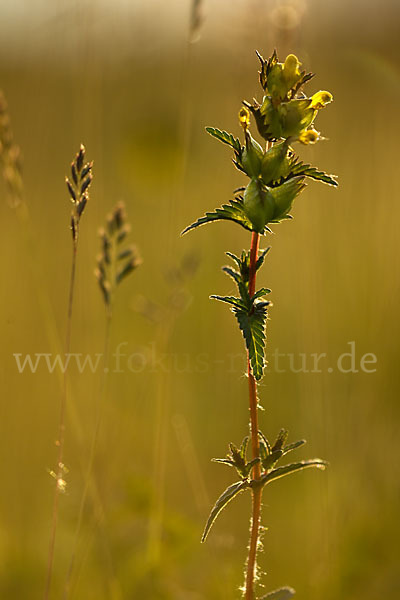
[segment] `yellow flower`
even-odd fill
[[[310,107],[314,109],[319,110],[326,106],[328,104],[333,101],[333,97],[331,93],[327,91],[319,91],[312,96],[311,101],[311,105]]]
[[[315,144],[320,138],[320,132],[319,132],[314,129],[308,129],[310,130],[303,131],[299,136],[298,140],[302,143],[306,145],[311,144]]]
[[[250,125],[250,114],[246,107],[242,107],[239,112],[239,121],[245,132],[247,130]]]
[[[285,75],[290,75],[298,77],[300,77],[300,71],[299,66],[300,68],[301,64],[298,59],[294,54],[289,54],[286,58],[285,60],[284,67],[283,66]]]

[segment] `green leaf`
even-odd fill
[[[228,266],[224,266],[222,269],[222,271],[226,273],[228,275],[238,284],[241,282],[241,276],[239,272],[235,270]]]
[[[306,176],[315,180],[321,181],[329,185],[338,186],[338,183],[335,179],[333,175],[330,175],[313,167],[312,168],[309,164],[305,164],[297,159],[294,162],[291,167],[291,176]]]
[[[318,468],[324,470],[328,463],[320,459],[312,459],[294,463],[285,466],[279,467],[262,477],[261,481],[263,485],[282,477],[289,475],[298,471],[303,470],[307,468]]]
[[[238,138],[236,138],[231,134],[230,134],[225,131],[220,130],[217,128],[210,127],[206,127],[207,134],[208,133],[223,143],[231,147],[240,155],[242,148],[241,144]]]
[[[246,467],[246,471],[247,477],[254,466],[260,462],[260,458],[258,456],[247,463],[245,469]]]
[[[305,177],[299,176],[287,180],[282,185],[272,188],[268,189],[274,198],[276,207],[271,222],[278,222],[287,215],[296,197],[305,187],[304,178]]]
[[[181,235],[187,234],[187,232],[200,226],[208,223],[220,220],[229,220],[237,223],[247,230],[249,231],[253,231],[253,226],[251,222],[244,211],[243,200],[240,196],[233,200],[229,200],[230,204],[226,204],[221,207],[216,209],[212,212],[207,212],[204,216],[199,218],[196,222],[185,228]],[[262,233],[264,234],[268,230],[267,226]]]
[[[249,441],[249,436],[245,436],[245,437],[242,442],[240,449],[240,453],[242,457],[242,458],[246,459],[247,449]]]
[[[218,300],[232,305],[237,308],[246,310],[246,306],[242,300],[242,299],[231,296],[227,296],[211,295],[210,298]]]
[[[273,446],[272,447],[272,451],[278,450],[282,450],[285,444],[288,437],[288,432],[286,429],[282,428],[278,434],[277,438]]]
[[[264,354],[265,348],[265,330],[267,313],[267,309],[264,303],[259,303],[254,306],[254,311],[250,314],[246,311],[234,308],[233,310],[237,319],[244,338],[248,352],[253,375],[258,382],[263,377],[263,371],[265,364]]]
[[[228,251],[227,250],[226,255],[229,257],[234,261],[235,261],[240,269],[242,262],[240,258],[234,254]]]
[[[258,433],[265,446],[268,455],[269,454],[271,453],[271,448],[270,444],[268,440],[261,430],[259,430]]]
[[[249,488],[249,481],[241,481],[235,483],[228,487],[218,499],[212,509],[206,524],[201,540],[202,544],[205,541],[212,526],[216,519],[219,514],[232,499],[243,491],[247,488]]]
[[[287,453],[296,449],[300,447],[306,443],[306,440],[303,439],[293,443],[286,445],[283,450],[283,455],[287,454]]]
[[[254,300],[259,299],[257,298],[263,297],[272,292],[271,291],[269,288],[261,288],[252,296],[251,301],[254,302]]]
[[[265,258],[269,251],[270,251],[271,247],[269,247],[261,251],[256,263],[256,271],[258,271],[260,269],[264,262]]]
[[[246,282],[240,281],[238,284],[238,288],[243,304],[249,311],[252,310],[253,304],[248,292],[248,286]]]
[[[231,467],[234,466],[234,462],[232,460],[228,459],[217,458],[213,458],[212,461],[213,462],[221,463],[226,464]]]
[[[260,454],[261,462],[264,463],[264,460],[269,456],[269,452],[267,447],[264,442],[263,439],[260,439],[259,444],[259,449]]]
[[[283,587],[279,589],[278,589],[267,594],[261,598],[259,599],[262,600],[288,600],[295,594],[295,590],[293,588],[287,587]]]
[[[261,106],[255,99],[251,105],[248,101],[243,101],[244,106],[246,106],[254,116],[259,134],[267,141],[276,141],[276,136],[272,134],[271,129],[271,125],[274,120],[274,115],[276,117],[276,112],[277,111],[273,110],[268,123],[261,111]]]
[[[269,470],[275,466],[275,465],[282,456],[284,452],[280,449],[276,450],[274,450],[262,460],[262,465],[265,470]]]

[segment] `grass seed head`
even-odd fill
[[[74,244],[77,243],[79,232],[79,222],[89,199],[89,188],[93,180],[92,172],[93,162],[89,162],[85,163],[85,147],[81,144],[79,151],[71,165],[71,180],[66,176],[66,184],[73,207],[71,217],[71,228]]]
[[[130,226],[127,222],[127,216],[125,206],[122,202],[119,202],[111,213],[107,216],[105,227],[99,230],[100,246],[100,253],[97,258],[97,265],[95,273],[107,310],[111,310],[114,294],[118,285],[132,272],[142,263],[138,250],[135,245],[124,246],[123,243],[130,230]]]

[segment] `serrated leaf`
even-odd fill
[[[212,509],[206,524],[201,540],[202,544],[205,541],[211,528],[217,517],[230,501],[247,488],[249,488],[249,483],[246,481],[241,481],[235,483],[228,487],[218,499]]]
[[[226,273],[228,275],[229,275],[238,285],[241,280],[241,276],[239,272],[228,266],[224,266],[223,268],[222,266],[222,271]]]
[[[226,255],[229,257],[234,261],[236,262],[240,269],[242,263],[240,258],[234,254],[228,251],[227,250]]]
[[[293,463],[285,466],[279,467],[275,469],[269,473],[263,476],[261,480],[263,485],[282,477],[289,475],[298,471],[303,470],[307,468],[318,468],[324,470],[328,463],[320,459],[311,459],[309,460],[301,461],[297,463]]]
[[[238,170],[246,175],[247,175],[246,171],[243,166],[239,159],[238,160],[232,159],[232,161],[234,165]]]
[[[189,231],[205,224],[220,220],[229,220],[237,223],[247,230],[249,231],[253,231],[253,227],[251,222],[245,213],[242,198],[235,198],[234,200],[230,200],[229,203],[222,206],[216,209],[212,212],[208,212],[202,217],[192,224],[184,229],[181,235],[185,234]],[[266,227],[263,233],[265,233],[268,229]]]
[[[295,594],[295,590],[293,588],[287,587],[282,587],[267,594],[263,596],[260,600],[288,600]]]
[[[206,127],[207,134],[208,133],[223,143],[231,147],[239,154],[241,153],[241,144],[238,138],[236,138],[231,134],[225,131],[221,130],[217,128],[210,127]]]
[[[211,295],[210,298],[218,300],[232,305],[237,308],[245,310],[247,308],[242,299],[231,296],[227,296]]]
[[[261,288],[252,296],[251,300],[252,302],[257,299],[261,297],[263,297],[271,293],[271,290],[268,288]]]
[[[306,176],[315,180],[321,181],[329,185],[338,186],[338,183],[335,179],[333,175],[328,174],[300,161],[295,161],[291,168],[291,176]]]
[[[252,372],[254,377],[258,382],[262,377],[265,364],[264,354],[265,348],[265,332],[267,309],[263,302],[255,305],[254,310],[251,314],[242,310],[234,308],[233,310],[237,319],[245,341],[249,356]]]
[[[303,439],[290,444],[286,445],[283,450],[283,455],[287,454],[287,453],[296,449],[300,447],[306,443],[306,440]]]

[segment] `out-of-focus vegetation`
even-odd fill
[[[0,182],[2,280],[1,293],[1,399],[0,596],[8,600],[43,597],[54,481],[47,472],[53,468],[62,376],[40,365],[36,373],[19,373],[13,354],[53,353],[64,339],[70,257],[69,207],[64,184],[65,167],[82,140],[95,163],[91,197],[81,228],[71,351],[85,355],[103,352],[104,306],[93,274],[98,245],[97,230],[117,200],[125,201],[132,225],[132,237],[140,248],[144,265],[121,289],[114,308],[111,353],[120,345],[120,367],[111,356],[106,405],[94,467],[99,496],[89,496],[71,598],[229,600],[241,583],[248,527],[242,518],[247,496],[225,511],[206,548],[198,543],[209,507],[230,476],[209,460],[224,453],[227,439],[241,440],[247,413],[245,362],[241,340],[229,314],[207,299],[207,294],[232,292],[216,263],[225,264],[224,249],[239,252],[248,245],[248,234],[220,223],[218,236],[205,229],[179,240],[179,232],[211,205],[222,203],[243,181],[203,129],[213,124],[238,133],[237,114],[242,99],[258,93],[256,47],[266,56],[276,46],[281,57],[290,51],[302,57],[307,68],[318,73],[312,84],[317,92],[323,82],[335,97],[334,107],[320,116],[321,129],[332,142],[302,149],[301,156],[340,176],[340,190],[312,184],[293,210],[297,225],[279,224],[280,236],[271,236],[272,255],[258,282],[273,289],[268,335],[270,367],[261,389],[263,429],[272,436],[283,423],[295,438],[309,438],[308,455],[321,455],[331,463],[323,477],[310,473],[269,488],[264,500],[265,550],[260,560],[269,590],[289,582],[307,600],[373,600],[394,596],[399,584],[398,511],[399,479],[398,405],[399,273],[397,162],[398,101],[400,86],[397,2],[238,1],[204,2],[206,13],[195,44],[187,45],[190,2],[121,2],[112,7],[99,1],[56,3],[4,2],[0,10],[0,87],[7,97],[14,135],[24,155],[24,190],[30,214],[28,226],[7,203],[5,183]],[[54,578],[54,597],[61,597],[71,552],[93,428],[101,374],[72,369],[65,451],[67,489],[61,500]],[[295,368],[300,370],[302,353],[312,370],[312,353],[326,353],[320,373],[290,372],[288,355],[275,367],[274,351],[295,355]],[[339,372],[336,357],[350,350],[353,341],[358,372]],[[376,373],[362,372],[359,359],[368,352],[377,356]]]

